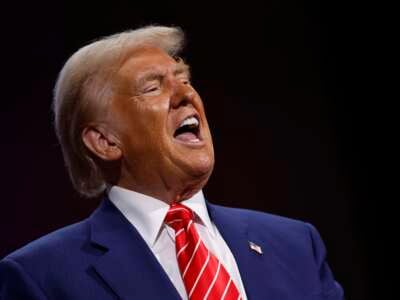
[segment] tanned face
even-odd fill
[[[181,61],[177,61],[160,49],[153,47],[145,47],[132,51],[112,80],[113,97],[108,110],[107,125],[116,136],[117,144],[121,151],[120,174],[117,185],[152,196],[169,203],[186,199],[201,189],[206,183],[212,171],[214,163],[214,155],[212,141],[202,101],[199,95],[190,83],[189,67]]]

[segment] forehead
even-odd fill
[[[119,79],[127,78],[132,79],[150,71],[160,72],[173,71],[180,65],[175,59],[170,56],[164,51],[158,48],[154,47],[142,47],[133,50],[127,53],[126,57],[122,63],[120,68],[118,72],[117,71]]]

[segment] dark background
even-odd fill
[[[379,233],[378,224],[385,228],[388,218],[382,216],[381,198],[375,198],[374,190],[380,176],[375,167],[381,163],[378,123],[382,122],[374,99],[375,75],[376,17],[365,13],[365,6],[346,2],[271,0],[262,5],[249,2],[216,6],[206,2],[135,4],[129,1],[87,6],[68,4],[61,2],[29,5],[16,2],[3,8],[2,41],[1,159],[2,198],[0,202],[0,257],[44,234],[86,217],[98,205],[98,200],[83,200],[72,190],[52,127],[51,105],[53,88],[57,74],[68,57],[86,43],[98,37],[152,23],[181,26],[187,34],[187,47],[183,55],[192,67],[195,85],[205,103],[216,149],[216,167],[205,192],[210,202],[260,210],[308,221],[318,228],[328,248],[328,260],[337,280],[343,285],[348,299],[384,299],[389,296],[392,279],[384,269],[385,238]],[[385,276],[385,286],[378,285]]]

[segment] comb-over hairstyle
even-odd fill
[[[59,75],[55,86],[53,106],[55,130],[63,153],[65,164],[74,187],[79,193],[87,197],[95,197],[99,195],[105,190],[106,186],[104,174],[89,151],[83,143],[81,135],[84,128],[92,119],[94,114],[106,106],[112,92],[109,84],[113,71],[124,59],[128,53],[136,48],[147,46],[159,47],[171,56],[177,56],[183,47],[184,39],[184,33],[179,27],[147,26],[135,30],[131,30],[105,37],[83,47],[73,54],[66,62]]]

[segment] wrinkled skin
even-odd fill
[[[112,140],[110,144],[118,148],[120,152],[118,156],[119,166],[119,176],[113,184],[152,196],[168,203],[181,201],[190,197],[202,188],[206,183],[212,171],[214,163],[214,155],[211,135],[200,96],[191,85],[187,66],[182,62],[176,60],[158,48],[150,47],[142,47],[130,53],[112,79],[112,99],[108,107],[105,125],[107,130],[112,133]],[[174,137],[175,131],[184,119],[194,114],[199,118],[200,126],[197,141],[181,141]]]

